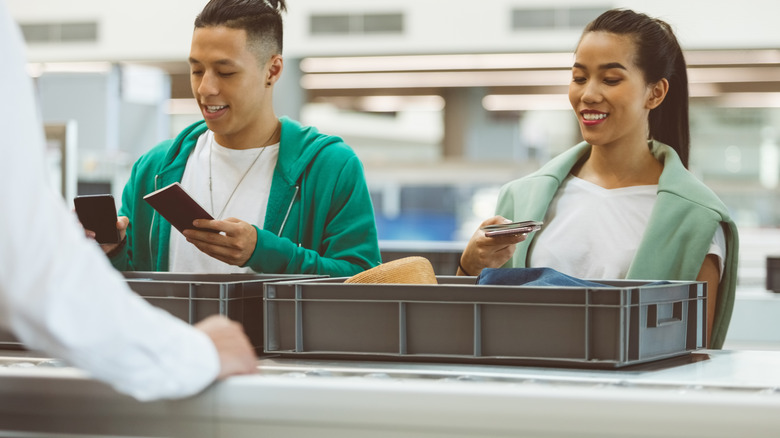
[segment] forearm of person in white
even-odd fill
[[[254,357],[239,325],[225,320],[207,320],[198,330],[154,307],[129,290],[121,275],[113,269],[95,243],[87,240],[74,215],[46,183],[43,130],[38,119],[31,79],[24,73],[24,57],[20,35],[4,4],[0,2],[0,50],[4,59],[4,68],[0,70],[0,93],[6,103],[0,106],[0,129],[4,137],[0,144],[0,324],[10,329],[29,347],[66,360],[119,390],[141,400],[185,397],[199,392],[219,376],[251,371]]]

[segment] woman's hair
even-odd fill
[[[670,26],[666,22],[630,10],[614,9],[605,12],[586,26],[583,35],[589,32],[601,31],[633,37],[637,48],[636,65],[643,71],[646,84],[654,83],[666,78],[669,83],[669,90],[662,104],[649,112],[649,134],[651,138],[664,143],[675,149],[686,169],[688,165],[690,138],[688,103],[689,96],[686,64],[681,48]]]
[[[195,20],[194,24],[195,28],[219,26],[245,30],[248,44],[254,49],[259,60],[263,61],[272,55],[282,53],[283,43],[283,24],[281,14],[286,11],[285,0],[210,0]]]

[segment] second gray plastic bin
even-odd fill
[[[682,355],[706,346],[706,284],[701,282],[671,282],[661,285],[632,281],[601,281],[611,287],[596,288],[501,286],[474,285],[474,277],[439,276],[439,285],[371,284],[344,284],[344,278],[268,283],[265,292],[265,352],[285,357],[363,359],[499,364],[530,364],[601,368],[614,368]]]

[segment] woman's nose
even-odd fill
[[[588,103],[595,103],[600,101],[602,97],[601,91],[599,85],[594,81],[588,81],[583,87],[581,98],[582,101]]]

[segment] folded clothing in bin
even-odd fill
[[[579,279],[560,272],[551,268],[484,268],[477,279],[477,284],[492,285],[514,285],[537,286],[582,287],[612,287],[605,284]]]
[[[577,278],[560,272],[551,268],[484,268],[478,278],[476,284],[491,285],[542,286],[608,288],[616,286]],[[647,286],[670,284],[669,281],[660,280],[643,284]]]

